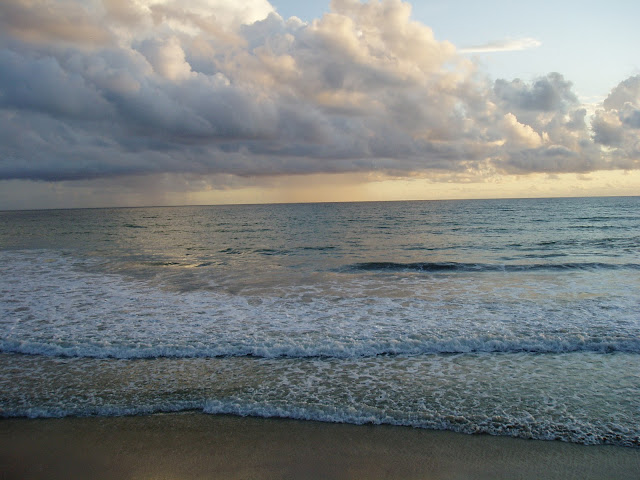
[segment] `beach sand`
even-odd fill
[[[244,418],[187,412],[133,417],[41,419],[0,419],[0,479],[70,479],[74,478],[111,479],[305,479],[309,478],[366,479],[382,478],[459,479],[640,479],[640,449],[605,446],[585,446],[552,441],[536,441],[484,435],[468,435],[403,427],[366,425],[362,426],[279,419]]]

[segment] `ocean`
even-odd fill
[[[125,208],[0,212],[0,416],[11,417],[118,416],[194,410],[214,414],[307,419],[331,422],[387,424],[590,444],[609,444],[640,447],[640,197],[535,199]]]

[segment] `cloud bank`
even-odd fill
[[[554,72],[530,82],[514,79],[489,80],[478,74],[473,63],[450,43],[436,40],[431,29],[411,19],[411,6],[398,0],[370,1],[332,0],[330,13],[307,24],[294,17],[283,20],[266,0],[248,0],[239,5],[221,0],[199,0],[186,3],[175,0],[4,0],[0,5],[0,180],[66,181],[164,174],[256,176],[350,172],[378,172],[395,176],[492,171],[511,174],[580,172],[640,168],[640,77],[628,78],[615,87],[590,120],[572,88],[571,81]],[[516,48],[503,43],[502,50]]]

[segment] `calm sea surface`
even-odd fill
[[[640,197],[614,198],[187,207],[0,212],[0,416],[42,417],[77,415],[123,415],[185,410],[356,423],[383,423],[585,443],[640,446]]]

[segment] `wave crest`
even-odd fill
[[[545,263],[531,264],[494,264],[447,262],[412,262],[408,263],[390,262],[364,262],[350,265],[348,269],[354,271],[379,271],[402,272],[416,271],[421,272],[513,272],[540,271],[569,271],[611,270],[640,269],[640,264],[631,263],[623,264],[616,264],[596,262]]]

